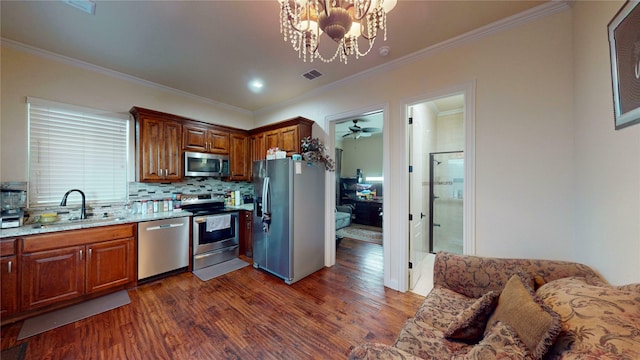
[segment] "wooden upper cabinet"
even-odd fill
[[[287,157],[300,152],[301,139],[299,135],[299,125],[293,125],[281,129],[280,132],[279,145],[280,150],[287,152]]]
[[[250,150],[248,136],[240,133],[230,133],[230,140],[231,144],[230,149],[230,173],[229,180],[236,181],[247,181],[250,177],[249,164],[250,160],[249,151]]]
[[[228,132],[210,130],[208,131],[209,147],[209,152],[214,153],[224,154],[228,154],[230,150],[230,136]]]
[[[174,180],[178,181],[182,179],[181,162],[181,155],[182,153],[180,149],[181,141],[181,135],[182,127],[180,123],[175,121],[164,121],[163,135],[164,145],[164,180]]]
[[[182,149],[186,151],[206,152],[207,142],[207,132],[206,128],[190,124],[183,124],[183,130]]]
[[[182,124],[178,121],[164,118],[158,113],[148,110],[133,107],[131,112],[136,121],[136,159],[138,170],[136,174],[137,181],[147,182],[170,181],[178,181],[182,178],[181,161]]]
[[[251,149],[252,160],[258,160],[265,159],[267,150],[276,147],[283,151],[286,151],[288,157],[296,153],[300,153],[301,141],[304,138],[312,135],[312,126],[314,122],[308,119],[302,117],[298,117],[293,119],[288,120],[251,130],[253,148]],[[258,139],[261,135],[264,139]]]
[[[230,143],[229,132],[227,131],[220,130],[212,126],[206,126],[206,125],[193,122],[183,122],[183,128],[182,149],[187,151],[203,152],[221,154],[229,154],[230,148]]]
[[[251,163],[256,160],[265,159],[266,157],[265,134],[263,133],[252,135],[251,140]]]
[[[301,152],[301,139],[312,135],[313,121],[302,117],[294,118],[247,131],[221,125],[216,125],[134,106],[130,111],[136,121],[136,181],[145,182],[182,181],[183,152],[188,151],[221,154],[229,154],[230,162],[230,176],[226,179],[234,181],[250,181],[252,177],[253,161],[266,159],[267,149],[276,147],[285,152],[288,157]]]
[[[280,129],[275,129],[277,130],[265,131],[264,136],[265,150],[271,149],[276,147],[279,148],[280,146]]]

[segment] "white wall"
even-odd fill
[[[622,6],[624,1],[578,2],[574,4],[573,15],[574,82],[575,96],[574,102],[575,172],[574,180],[575,232],[574,250],[577,260],[595,266],[610,281],[617,284],[640,282],[640,125],[635,125],[616,131],[614,127],[611,76],[607,32],[607,24]]]
[[[72,104],[123,113],[128,113],[131,107],[138,106],[212,123],[216,123],[244,129],[254,128],[253,115],[247,111],[238,111],[190,96],[147,85],[87,68],[83,68],[45,57],[34,55],[3,43],[1,50],[1,140],[1,158],[0,181],[27,181],[27,116],[26,97],[30,96]]]
[[[389,104],[390,125],[384,124],[390,143],[385,150],[391,160],[389,175],[391,193],[387,190],[385,199],[389,204],[391,235],[387,242],[391,249],[392,265],[387,283],[403,284],[406,274],[403,265],[407,259],[407,197],[406,126],[403,117],[404,100],[476,80],[476,253],[480,255],[565,259],[574,259],[572,243],[573,235],[573,136],[572,17],[570,9],[427,57],[421,60],[362,79],[358,78],[327,91],[259,113],[256,122],[263,123],[299,114],[322,123],[324,118],[374,104]]]
[[[343,155],[343,160],[341,172],[341,177],[355,177],[358,169],[362,170],[365,176],[383,176],[383,143],[381,134],[375,134],[370,137],[363,137],[356,140],[352,139],[343,139],[342,143]]]

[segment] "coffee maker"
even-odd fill
[[[0,185],[0,202],[1,208],[0,227],[1,229],[18,227],[23,225],[24,217],[24,209],[26,201],[27,187],[27,182],[5,182]]]

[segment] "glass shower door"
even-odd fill
[[[439,251],[444,251],[461,254],[463,253],[463,224],[464,154],[461,150],[454,152],[439,152],[430,154],[430,187],[431,191],[429,209],[429,244],[430,252],[435,253]]]

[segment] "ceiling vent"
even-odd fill
[[[323,75],[322,73],[315,69],[313,69],[303,74],[301,75],[309,80],[312,80],[319,77]]]

